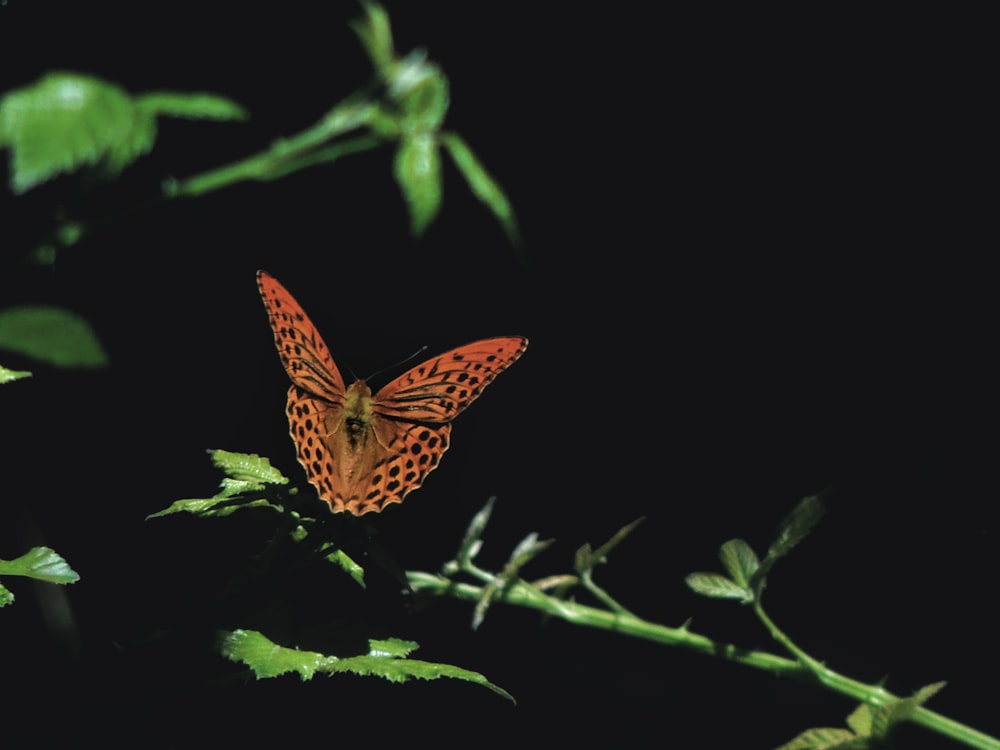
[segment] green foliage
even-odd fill
[[[416,643],[393,638],[369,641],[368,654],[340,657],[279,646],[257,631],[238,629],[225,635],[222,642],[222,653],[229,659],[246,664],[259,679],[276,677],[296,671],[303,680],[310,680],[317,672],[330,674],[347,672],[362,676],[373,676],[400,683],[413,679],[432,680],[444,677],[462,680],[483,686],[513,702],[513,697],[503,689],[488,681],[482,674],[450,665],[409,659],[408,655],[418,647]]]
[[[266,507],[280,513],[284,512],[284,507],[271,501],[264,491],[267,485],[286,485],[289,480],[270,464],[269,460],[253,454],[243,454],[220,450],[209,450],[213,463],[227,474],[220,482],[221,491],[210,497],[176,500],[169,507],[147,516],[147,520],[183,512],[205,517],[230,515],[238,510],[253,507]]]
[[[364,569],[347,552],[324,536],[324,524],[313,516],[288,506],[288,502],[278,502],[274,495],[276,487],[287,485],[289,480],[270,464],[269,459],[253,454],[244,454],[217,449],[208,451],[214,464],[226,474],[220,482],[220,491],[213,496],[175,500],[169,507],[147,516],[147,520],[180,513],[187,513],[201,517],[225,517],[241,510],[262,508],[277,514],[290,539],[297,544],[312,544],[319,557],[337,566],[359,585],[364,588]],[[293,490],[288,493],[291,497],[297,493]]]
[[[31,377],[32,373],[28,371],[15,371],[0,365],[0,384],[4,384],[28,377]]]
[[[413,235],[421,235],[439,215],[443,198],[441,151],[443,145],[476,197],[492,211],[512,243],[519,243],[516,217],[503,191],[457,134],[442,131],[450,102],[448,78],[420,49],[401,56],[395,51],[388,16],[378,4],[363,2],[364,16],[352,25],[373,66],[376,85],[368,86],[333,107],[317,124],[292,137],[276,141],[270,148],[234,163],[182,180],[166,180],[162,189],[169,198],[196,196],[248,180],[274,180],[318,164],[329,164],[345,156],[389,145],[394,148],[393,175],[407,204]],[[227,99],[208,93],[149,92],[132,96],[112,83],[76,73],[55,72],[26,87],[9,92],[0,99],[0,147],[11,151],[11,186],[19,194],[59,174],[93,166],[105,179],[116,175],[155,145],[157,117],[166,116],[218,120],[241,120],[248,116],[240,106]],[[53,235],[63,247],[74,244],[86,229],[82,223],[69,219]],[[52,247],[40,248],[51,255]]]
[[[156,117],[163,115],[217,119],[242,119],[246,115],[237,105],[222,98],[205,94],[156,93],[133,97],[113,84],[93,77],[67,72],[54,72],[46,75],[33,84],[7,93],[0,101],[0,147],[11,150],[11,188],[16,193],[22,193],[61,173],[74,171],[85,166],[99,166],[106,177],[112,177],[152,148],[156,133]]]
[[[91,326],[80,317],[64,309],[41,306],[21,306],[0,311],[0,348],[60,367],[96,368],[108,365],[108,358]]]
[[[849,729],[837,728],[814,728],[807,730],[781,746],[777,750],[872,750],[876,748],[885,747],[893,728],[902,722],[911,719],[915,710],[941,689],[945,683],[939,682],[921,688],[913,696],[893,699],[876,706],[866,703],[859,705],[846,719]]]
[[[447,132],[441,134],[440,141],[452,158],[456,166],[475,196],[490,209],[502,224],[510,242],[516,246],[520,244],[519,230],[513,207],[499,184],[488,172],[465,142],[457,133]]]
[[[74,583],[79,580],[79,576],[59,554],[47,547],[35,547],[23,555],[12,560],[6,560],[0,559],[0,576],[21,576],[51,583],[62,584]],[[10,603],[14,600],[14,595],[0,584],[0,607]]]
[[[848,728],[813,728],[801,733],[780,750],[858,749],[871,750],[882,745],[900,722],[911,721],[978,748],[1000,748],[999,741],[929,711],[922,705],[945,684],[937,682],[904,699],[894,695],[879,685],[866,684],[841,675],[808,655],[773,623],[762,608],[761,595],[764,585],[764,565],[745,541],[733,540],[722,545],[719,556],[728,575],[705,573],[691,574],[686,580],[694,592],[717,599],[736,599],[749,605],[773,638],[794,658],[790,658],[719,642],[692,632],[688,626],[671,627],[644,620],[623,607],[593,581],[594,564],[607,562],[607,554],[630,535],[642,519],[625,526],[595,550],[588,543],[578,548],[574,562],[577,575],[557,574],[528,581],[519,576],[524,564],[545,548],[531,533],[517,546],[499,572],[492,572],[474,563],[482,547],[482,536],[494,507],[493,499],[470,522],[455,559],[443,564],[441,575],[410,570],[407,575],[412,589],[422,596],[448,596],[474,603],[473,627],[481,626],[487,606],[497,602],[534,609],[572,624],[603,629],[668,645],[677,646],[785,676],[798,676],[863,702],[848,719]],[[781,525],[765,559],[777,560],[803,539],[820,518],[828,492],[803,499]],[[594,607],[580,602],[571,592],[580,587],[602,606]],[[463,582],[460,577],[472,579],[473,583]]]

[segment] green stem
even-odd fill
[[[839,693],[873,705],[880,705],[899,698],[879,686],[862,683],[834,672],[802,651],[783,634],[757,604],[755,610],[775,639],[796,656],[795,660],[762,651],[741,649],[731,644],[721,644],[709,638],[691,632],[685,627],[673,628],[644,620],[626,611],[609,611],[550,596],[519,579],[505,587],[500,599],[509,604],[538,610],[572,623],[616,632],[654,642],[687,648],[705,654],[769,671],[774,674],[814,680]],[[1000,750],[1000,741],[965,725],[919,706],[909,718],[913,722],[971,747],[983,750]],[[481,601],[485,593],[483,587],[453,581],[443,576],[417,571],[407,571],[407,577],[413,591],[477,602]]]
[[[165,196],[173,198],[198,196],[243,181],[251,180],[264,181],[279,178],[287,174],[315,164],[332,162],[345,155],[373,149],[386,141],[373,134],[361,135],[336,144],[330,144],[331,140],[359,128],[370,126],[379,116],[377,105],[367,100],[349,100],[338,105],[314,126],[292,137],[275,141],[270,148],[230,164],[186,179],[168,182],[164,187]]]
[[[840,674],[812,657],[800,648],[785,634],[777,626],[764,611],[759,597],[754,604],[754,610],[774,639],[796,657],[798,661],[808,669],[821,684],[837,692],[874,706],[884,705],[900,698],[879,686],[863,683]],[[971,747],[1000,750],[1000,740],[996,739],[919,705],[911,714],[909,721],[964,743]]]
[[[732,661],[768,670],[776,674],[807,675],[807,671],[795,661],[766,652],[742,649],[728,644],[719,644],[706,637],[691,632],[684,627],[674,628],[646,621],[629,613],[618,613],[548,596],[522,581],[517,580],[504,589],[500,599],[509,604],[535,609],[573,623],[607,630],[660,643],[682,646],[705,654],[719,656]],[[485,595],[483,587],[454,582],[444,577],[424,572],[407,571],[407,577],[413,591],[477,602]]]

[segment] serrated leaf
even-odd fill
[[[926,686],[918,691],[914,695],[889,702],[874,709],[871,722],[873,735],[877,737],[886,737],[890,733],[894,726],[911,718],[915,710],[941,689],[945,686],[945,681]]]
[[[355,561],[343,550],[339,548],[325,556],[327,560],[337,565],[355,580],[362,588],[366,587],[364,576],[364,568]]]
[[[89,324],[79,316],[62,308],[43,306],[20,306],[0,311],[0,347],[60,367],[96,368],[106,366],[109,360],[100,343]]]
[[[138,109],[153,116],[164,115],[189,119],[204,119],[218,121],[247,120],[248,115],[247,111],[231,99],[204,92],[180,92],[164,91],[146,93],[135,97],[135,104]]]
[[[31,371],[19,371],[11,370],[0,365],[0,384],[4,384],[32,376]]]
[[[239,481],[254,483],[279,484],[284,485],[290,481],[278,470],[271,465],[268,458],[253,454],[247,454],[217,449],[212,449],[208,451],[214,464],[221,469],[230,477]]]
[[[140,154],[150,146],[147,125],[136,126],[136,113],[129,97],[122,89],[99,79],[71,73],[56,72],[48,74],[33,84],[10,92],[0,99],[0,144],[11,149],[11,185],[14,192],[21,193],[58,174],[101,162],[114,153],[118,159],[123,153]]]
[[[3,607],[13,602],[15,598],[13,593],[0,584],[0,607]]]
[[[176,500],[171,505],[164,509],[146,516],[146,520],[162,517],[178,513],[189,513],[202,517],[226,517],[242,509],[253,507],[270,507],[280,511],[280,507],[271,503],[264,498],[249,499],[232,497],[221,494],[210,498],[196,498]]]
[[[872,735],[872,731],[873,711],[871,706],[866,703],[861,703],[853,710],[846,720],[847,725],[856,734],[862,736],[868,736]]]
[[[511,243],[516,246],[520,244],[518,224],[512,205],[504,192],[497,182],[486,170],[463,139],[457,133],[445,132],[439,135],[438,139],[441,145],[446,149],[474,195],[491,210],[500,222]]]
[[[432,134],[419,133],[404,136],[398,146],[394,162],[394,176],[400,187],[406,201],[410,216],[411,232],[419,237],[436,217],[440,209],[442,192],[440,156],[436,139]]]
[[[743,587],[749,588],[751,578],[757,571],[759,567],[759,559],[751,547],[743,539],[734,539],[725,543],[720,547],[719,558],[725,569],[736,583]]]
[[[226,635],[222,643],[222,653],[229,659],[247,664],[258,678],[273,677],[292,672],[298,672],[303,680],[308,680],[317,672],[335,673],[348,672],[363,676],[376,676],[395,682],[405,682],[414,678],[427,680],[446,677],[468,681],[483,686],[512,701],[512,697],[506,691],[491,683],[481,674],[450,665],[433,663],[404,658],[419,646],[415,643],[398,639],[369,640],[369,654],[342,658],[284,647],[274,643],[258,632],[250,630],[237,630]]]
[[[413,641],[403,640],[395,638],[383,639],[385,640],[373,639],[369,639],[369,655],[383,657],[404,658],[414,651],[419,648],[419,644]]]
[[[815,495],[804,497],[781,523],[776,537],[768,549],[768,557],[777,558],[785,555],[805,537],[817,525],[825,510],[825,504],[830,494],[829,489]]]
[[[226,635],[222,642],[221,649],[223,655],[233,661],[241,662],[249,666],[258,679],[274,677],[291,672],[298,672],[303,680],[309,680],[319,670],[329,670],[330,665],[336,662],[337,658],[310,651],[301,651],[280,646],[271,641],[257,631],[238,629]]]
[[[777,750],[865,750],[870,745],[866,739],[859,738],[849,731],[841,728],[813,728],[802,733],[789,742],[780,746]]]
[[[79,580],[79,576],[60,555],[50,548],[42,546],[33,548],[25,554],[12,560],[0,560],[0,575],[15,575],[28,577],[52,583],[63,584],[73,583]]]
[[[753,592],[720,574],[712,573],[691,573],[684,580],[690,588],[697,593],[710,598],[717,598],[738,599],[742,601],[753,601]]]

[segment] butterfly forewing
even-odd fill
[[[451,350],[409,370],[373,395],[365,382],[359,379],[347,388],[324,342],[301,307],[278,281],[263,271],[258,271],[258,284],[270,321],[279,355],[292,384],[288,394],[287,415],[298,458],[310,481],[333,512],[349,512],[357,515],[380,511],[385,505],[402,501],[409,492],[419,487],[450,445],[451,420],[463,411],[498,374],[519,358],[528,344],[522,337],[501,337],[482,340]]]
[[[287,290],[273,277],[263,271],[258,271],[257,278],[259,290],[268,314],[276,345],[283,367],[293,383],[306,390],[333,402],[342,401],[346,390],[344,382],[323,339],[302,308]]]
[[[471,404],[492,380],[517,360],[526,349],[527,341],[524,337],[496,337],[466,344],[416,366],[378,391],[374,398],[374,409],[377,414],[399,419],[437,423],[450,421]]]

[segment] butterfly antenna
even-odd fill
[[[400,361],[392,365],[390,365],[368,376],[365,380],[368,381],[378,376],[387,371],[401,366],[412,360],[420,355],[429,348],[426,344],[407,357]]]

